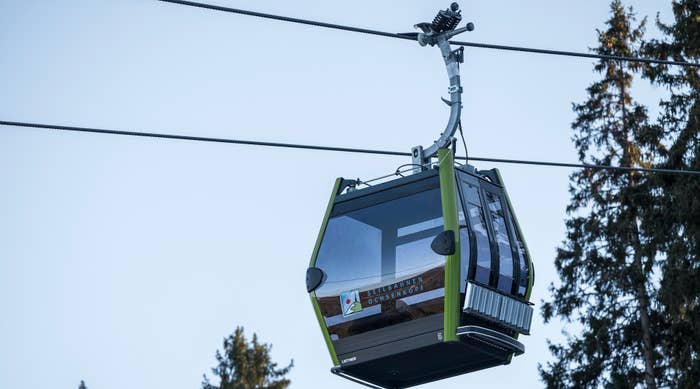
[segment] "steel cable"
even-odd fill
[[[321,151],[357,153],[410,157],[412,153],[398,151],[315,145],[274,142],[195,136],[148,132],[93,128],[22,122],[10,121],[0,121],[0,125],[27,128],[75,132],[118,135],[152,138],[233,144],[281,148],[303,149]],[[700,171],[679,170],[633,167],[598,165],[544,161],[523,160],[498,158],[476,157],[469,156],[468,160],[499,163],[558,167],[579,168],[595,170],[605,170],[632,171],[648,173],[672,174],[700,176]],[[455,156],[456,160],[466,160],[465,156]]]
[[[264,13],[233,8],[203,3],[181,0],[159,0],[159,1],[176,4],[243,15],[313,26],[346,31],[406,40],[417,41],[416,35],[385,32],[385,31],[355,27],[323,22]],[[628,57],[587,53],[520,47],[461,41],[450,41],[451,44],[460,46],[498,50],[523,52],[541,54],[610,60],[619,60],[631,62],[649,63],[667,65],[696,67],[700,68],[700,63],[696,63],[677,61],[673,61],[645,58]]]

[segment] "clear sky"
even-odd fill
[[[91,389],[198,388],[203,373],[208,373],[223,337],[240,325],[274,345],[273,358],[281,363],[293,358],[292,388],[351,388],[356,386],[329,373],[331,364],[305,290],[304,275],[331,188],[336,176],[370,178],[389,173],[408,158],[262,148],[0,127],[0,388],[76,388],[83,378]],[[409,42],[263,20],[146,0],[0,0],[0,119],[233,138],[403,150],[433,141],[443,128],[449,112],[438,97],[446,95],[447,81],[438,51]],[[570,140],[571,103],[585,98],[585,88],[594,78],[591,60],[541,56],[467,48],[462,74],[465,87],[463,123],[472,156],[573,161],[577,158]],[[595,31],[607,19],[608,0],[477,1],[462,2],[465,17],[477,26],[461,40],[583,51],[595,44]],[[552,264],[556,247],[563,238],[569,170],[499,164],[536,264],[537,278],[533,298],[537,310],[555,276]],[[396,32],[410,32],[415,23],[429,20],[450,2],[418,1],[222,0],[211,3]],[[549,360],[546,339],[561,339],[561,324],[544,325],[539,315],[534,318],[532,336],[521,338],[527,353],[514,359],[512,364],[435,383],[424,388],[505,387],[540,388],[536,366]],[[625,1],[643,15],[669,17],[670,0]],[[638,95],[651,100],[660,91],[639,86]],[[480,169],[497,166],[479,162]]]

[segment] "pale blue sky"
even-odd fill
[[[0,127],[0,388],[76,388],[83,378],[91,389],[198,388],[203,373],[208,373],[223,337],[240,324],[274,345],[273,358],[282,363],[294,357],[293,389],[357,387],[328,373],[331,364],[305,291],[304,274],[333,181],[338,176],[370,178],[392,172],[406,158],[275,149]],[[415,43],[282,23],[168,4],[153,0],[0,0],[0,119],[235,138],[403,150],[432,141],[444,127],[448,112],[439,99],[448,85],[437,49],[421,48]],[[463,123],[472,156],[573,161],[577,158],[570,140],[571,102],[583,100],[586,86],[594,79],[591,60],[467,49],[462,74],[465,87]],[[595,30],[607,18],[608,0],[479,1],[462,2],[466,18],[477,25],[463,40],[581,51],[595,44]],[[533,296],[538,310],[549,283],[556,280],[552,264],[555,247],[563,239],[568,169],[500,165],[537,267],[537,281]],[[409,0],[336,2],[330,1],[219,0],[211,3],[396,32],[410,32],[414,23],[429,20],[450,2]],[[531,336],[521,338],[528,351],[506,366],[446,380],[424,388],[505,387],[540,388],[536,366],[549,358],[545,339],[559,339],[560,324],[543,325],[537,315]],[[625,1],[644,15],[668,17],[670,0]],[[652,102],[657,90],[639,86],[638,94]]]

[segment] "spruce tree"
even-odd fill
[[[217,350],[216,355],[218,365],[212,369],[212,373],[219,379],[219,385],[213,385],[205,374],[202,384],[202,389],[285,389],[290,385],[291,381],[285,377],[293,367],[293,362],[285,368],[278,369],[276,363],[272,362],[270,354],[271,346],[258,341],[257,335],[253,335],[252,342],[248,342],[244,335],[243,327],[238,327],[235,332],[224,339],[223,344],[223,351]]]
[[[662,346],[666,371],[664,376],[665,384],[674,387],[695,388],[700,381],[700,181],[697,177],[658,175],[652,182],[654,192],[658,194],[660,201],[646,219],[646,223],[657,232],[655,243],[663,258],[659,299],[664,321]],[[658,126],[663,129],[665,138],[659,149],[662,156],[660,167],[672,169],[700,170],[700,73],[697,68],[690,67],[648,66],[645,73],[656,84],[667,88],[670,97],[661,102],[662,111]],[[669,59],[679,61],[700,62],[700,0],[673,0],[673,24],[665,24],[657,19],[657,25],[665,35],[665,40],[654,40],[645,45],[645,54],[661,59]]]
[[[549,344],[555,360],[539,368],[542,381],[550,388],[589,387],[634,387],[640,384],[652,389],[657,386],[656,314],[651,303],[654,291],[650,275],[656,265],[656,257],[648,250],[649,233],[641,227],[641,210],[651,205],[645,176],[635,172],[584,169],[570,175],[571,202],[567,208],[566,239],[558,249],[555,264],[560,279],[559,286],[551,285],[552,299],[543,305],[542,312],[546,322],[556,316],[580,327],[579,335],[568,335],[565,344]],[[650,167],[656,132],[648,123],[647,110],[631,98],[629,92],[635,74],[641,70],[640,64],[601,60],[593,68],[601,77],[587,89],[588,100],[573,107],[577,117],[572,125],[574,132],[573,138],[581,162],[610,165]],[[645,21],[637,23],[632,9],[625,9],[619,0],[611,3],[611,16],[604,31],[598,31],[598,55],[637,56],[644,35]]]
[[[81,380],[80,384],[78,389],[87,389],[87,388],[83,380]]]

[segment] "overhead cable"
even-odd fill
[[[399,34],[342,25],[296,18],[251,11],[221,6],[181,0],[160,0],[160,1],[177,4],[207,9],[232,13],[269,19],[313,26],[326,28],[374,35],[415,41],[415,38]]]
[[[356,153],[411,157],[411,152],[404,152],[385,150],[315,145],[261,141],[207,137],[148,132],[116,130],[35,123],[8,121],[0,121],[0,125],[27,128],[88,133],[106,134],[141,137],[204,142],[224,143],[268,147],[302,149],[321,151]],[[478,157],[469,156],[468,161],[476,161],[500,163],[557,167],[578,168],[596,170],[607,170],[664,174],[700,176],[700,171],[615,166],[557,162]],[[462,156],[456,156],[456,160],[468,160]]]
[[[206,9],[238,14],[294,23],[326,28],[373,35],[399,39],[416,41],[417,38],[415,34],[392,33],[388,32],[329,23],[245,10],[203,3],[181,0],[158,0],[164,2],[189,6]],[[532,53],[561,56],[566,56],[598,59],[633,62],[680,66],[696,67],[700,68],[700,63],[695,63],[679,61],[672,61],[646,58],[632,57],[587,53],[542,49],[500,45],[473,42],[459,41],[450,41],[450,44],[461,46],[479,48]]]

